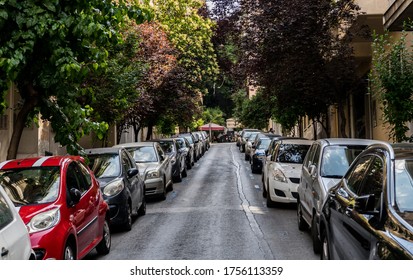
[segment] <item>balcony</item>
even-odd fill
[[[390,6],[387,10],[384,15],[384,26],[386,30],[393,31],[402,31],[404,22],[408,19],[413,19],[413,0],[392,0]]]

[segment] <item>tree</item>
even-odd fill
[[[234,7],[234,3],[240,3],[231,15],[237,22],[239,36],[234,40],[238,47],[238,75],[250,84],[262,87],[262,94],[268,98],[267,106],[273,108],[271,117],[282,122],[286,125],[295,125],[300,118],[305,115],[316,121],[325,119],[328,107],[343,102],[349,94],[359,86],[360,80],[356,74],[352,50],[350,43],[353,35],[352,30],[359,30],[353,26],[359,9],[353,0],[341,0],[337,1],[323,0],[287,0],[269,1],[243,0],[237,1],[229,0],[225,2]],[[220,3],[225,0],[218,0],[214,3]]]
[[[383,111],[384,121],[391,126],[390,137],[399,142],[412,139],[405,133],[410,129],[406,124],[413,120],[413,102],[412,98],[413,88],[413,54],[411,50],[412,45],[407,43],[407,32],[403,31],[401,38],[392,43],[391,38],[388,32],[383,35],[375,35],[373,45],[372,69],[369,76],[371,83],[371,92],[377,94],[381,99]]]
[[[30,115],[37,111],[41,113],[43,119],[51,121],[52,128],[56,132],[55,141],[67,147],[68,153],[78,153],[81,149],[76,140],[93,129],[100,134],[107,128],[107,124],[94,123],[90,119],[91,107],[82,108],[78,102],[80,85],[89,73],[105,67],[108,55],[107,47],[121,42],[119,29],[128,17],[132,18],[140,22],[147,18],[148,14],[142,10],[121,0],[115,2],[94,0],[86,1],[77,0],[73,1],[24,1],[10,0],[0,2],[0,92],[6,92],[10,82],[15,83],[22,100],[22,104],[16,120],[8,152],[7,159],[15,158],[20,139],[24,126]],[[1,104],[5,104],[3,96]]]

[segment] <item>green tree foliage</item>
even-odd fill
[[[244,127],[248,127],[261,129],[265,129],[268,125],[268,121],[271,116],[271,107],[269,106],[270,100],[264,95],[262,90],[258,90],[256,95],[250,99],[246,98],[245,91],[240,91],[234,95],[234,100],[236,105],[235,116]]]
[[[119,30],[124,21],[129,17],[141,22],[146,19],[147,14],[137,7],[121,0],[115,1],[82,0],[66,1],[51,0],[37,1],[25,1],[9,0],[0,2],[0,92],[6,92],[10,82],[15,83],[22,100],[22,104],[16,120],[7,158],[15,158],[22,131],[29,115],[36,111],[40,112],[43,119],[49,120],[56,134],[55,141],[66,147],[69,153],[77,153],[83,149],[76,142],[82,136],[95,129],[101,137],[108,124],[92,122],[90,118],[92,108],[88,107],[82,108],[78,101],[82,92],[79,89],[86,76],[91,72],[106,67],[108,54],[108,47],[117,44],[121,41]]]
[[[399,142],[412,139],[405,134],[410,128],[405,124],[413,120],[413,101],[412,97],[413,89],[413,61],[412,44],[408,44],[407,39],[407,33],[403,32],[401,38],[392,42],[389,33],[374,36],[373,50],[372,67],[370,74],[371,86],[371,92],[380,97],[382,104],[383,114],[385,123],[390,124],[390,137]]]
[[[216,108],[205,108],[202,113],[202,117],[203,121],[204,124],[211,123],[213,123],[218,124],[224,126],[226,125],[226,122],[224,116],[224,112],[218,107],[214,107]]]

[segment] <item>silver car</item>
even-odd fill
[[[146,188],[145,195],[153,195],[160,196],[161,199],[166,199],[167,190],[168,191],[173,189],[172,170],[172,165],[169,156],[165,154],[159,143],[149,141],[145,142],[126,143],[114,146],[115,147],[121,146],[126,148],[136,162],[138,166],[140,174],[144,180]]]
[[[342,138],[328,138],[316,140],[312,145],[304,160],[301,173],[301,178],[300,183],[297,189],[298,194],[297,203],[297,212],[298,226],[300,230],[305,230],[310,226],[313,243],[313,249],[315,253],[321,252],[321,245],[319,235],[319,222],[321,209],[328,190],[337,183],[342,178],[357,155],[369,145],[378,142],[373,140]]]

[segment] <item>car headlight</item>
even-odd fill
[[[286,177],[282,171],[278,169],[274,169],[272,173],[274,180],[279,181],[285,183],[289,182],[288,181]]]
[[[159,178],[160,176],[160,174],[158,170],[151,170],[153,171],[148,171],[146,178],[149,179],[155,178]]]
[[[27,225],[26,224],[29,233],[33,233],[49,229],[53,227],[60,222],[60,210],[59,208],[55,208],[38,214],[33,217]]]
[[[116,179],[104,187],[103,192],[104,195],[110,197],[110,196],[114,196],[120,193],[124,188],[124,184],[122,179]]]

